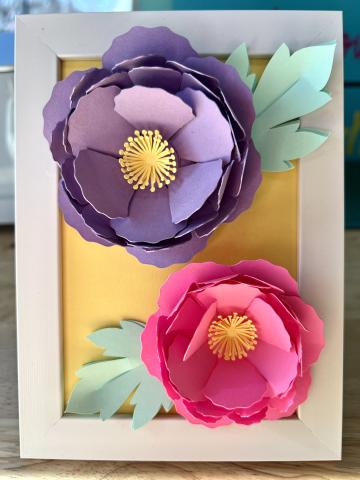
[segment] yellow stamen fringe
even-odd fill
[[[160,189],[165,185],[169,185],[175,179],[176,167],[176,160],[173,149],[162,136],[158,130],[153,131],[151,130],[135,130],[134,137],[129,137],[127,142],[125,142],[123,149],[119,150],[121,170],[124,175],[125,180],[132,185],[134,190],[141,189],[143,190],[150,186],[150,191],[154,192],[156,187]]]
[[[246,316],[239,316],[237,312],[225,317],[219,315],[216,320],[211,322],[208,332],[209,341],[208,342],[210,350],[220,358],[233,361],[247,356],[249,350],[254,350],[257,343],[257,330],[252,321]]]

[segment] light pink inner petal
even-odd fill
[[[289,335],[286,330],[282,320],[268,303],[264,302],[261,298],[255,298],[248,307],[245,314],[255,323],[257,330],[258,338],[262,341],[287,351],[289,351],[292,346]]]
[[[224,117],[216,104],[203,93],[197,90],[187,88],[176,95],[190,105],[195,115],[195,119],[186,125],[176,134],[172,140],[172,144],[182,158],[196,162],[204,162],[221,158],[226,161],[230,160],[232,150],[234,145],[230,127],[228,122]]]
[[[294,349],[288,352],[263,342],[258,339],[258,342],[254,350],[250,351],[247,358],[267,380],[271,388],[273,396],[278,395],[287,391],[293,381],[296,377],[298,368],[299,360],[297,354]]]
[[[211,321],[215,318],[216,314],[217,304],[215,300],[209,307],[203,315],[194,333],[186,351],[184,357],[184,361],[188,360],[203,344],[207,344],[208,340],[208,331]]]
[[[246,359],[233,361],[219,360],[210,377],[203,391],[205,396],[215,404],[229,409],[247,407],[261,400],[267,389],[267,382],[255,367]]]
[[[74,155],[78,154],[81,149],[91,149],[117,156],[119,151],[127,140],[134,132],[134,128],[123,118],[114,111],[114,98],[121,90],[115,86],[110,86],[105,88],[97,88],[87,95],[81,98],[75,110],[69,118],[69,127],[68,138]]]
[[[207,344],[198,349],[191,358],[184,362],[183,358],[189,342],[187,338],[179,335],[176,338],[173,343],[169,348],[166,361],[171,381],[181,395],[193,401],[205,400],[202,390],[217,362],[217,357],[212,354]]]
[[[141,86],[136,86],[122,91],[115,97],[115,110],[120,116],[124,118],[135,128],[139,130],[146,129],[153,130],[158,129],[165,139],[168,140],[182,127],[194,118],[191,108],[179,98],[159,88],[153,88]]]
[[[104,214],[110,218],[123,217],[127,217],[129,204],[134,192],[131,186],[123,178],[118,161],[113,157],[90,150],[82,150],[75,160],[75,176],[79,183],[84,196],[93,207],[99,212]]]
[[[222,315],[227,315],[236,312],[242,315],[246,310],[251,302],[260,294],[259,290],[253,287],[241,284],[221,284],[207,288],[197,294],[200,301],[212,299],[216,300],[218,313]]]

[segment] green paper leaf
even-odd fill
[[[105,420],[113,416],[130,396],[131,404],[135,406],[133,417],[133,429],[139,428],[152,419],[163,406],[166,411],[172,409],[172,401],[168,398],[163,386],[160,381],[150,375],[141,360],[141,334],[145,324],[132,320],[123,320],[120,328],[107,328],[99,330],[88,336],[95,344],[105,349],[104,355],[123,357],[114,359],[89,363],[81,367],[77,372],[79,379],[72,392],[65,413],[90,414],[100,413],[100,417]]]
[[[257,85],[253,95],[256,117],[252,131],[252,137],[256,147],[262,157],[262,169],[270,171],[284,171],[292,168],[291,160],[295,159],[310,153],[324,143],[327,137],[326,133],[313,129],[299,129],[300,122],[295,120],[320,108],[331,100],[330,95],[323,90],[329,78],[332,67],[335,49],[335,42],[330,42],[326,44],[300,49],[291,55],[288,47],[284,44],[277,50],[267,65]]]
[[[238,72],[240,77],[243,81],[249,88],[251,90],[253,90],[255,83],[256,79],[256,75],[254,73],[250,73],[250,64],[248,55],[246,45],[243,43],[233,51],[229,57],[226,61],[226,63],[231,65],[235,67]]]
[[[131,404],[135,406],[133,417],[133,428],[136,429],[142,426],[152,419],[158,412],[160,408],[159,405],[164,407],[166,412],[170,411],[173,405],[172,401],[168,397],[162,384],[154,377],[147,375],[143,379],[131,400]]]
[[[277,127],[267,131],[266,134],[261,141],[266,145],[266,148],[260,145],[263,152],[262,157],[262,167],[264,171],[273,171],[279,172],[288,170],[294,167],[292,163],[286,159],[292,159],[304,157],[322,145],[328,137],[327,133],[325,132],[299,128],[301,122],[294,122]]]
[[[82,366],[76,373],[80,380],[76,384],[72,392],[66,408],[66,413],[93,414],[99,412],[101,403],[99,397],[102,387],[110,380],[133,368],[134,364],[131,360],[125,358],[113,360],[94,362]]]
[[[120,325],[120,328],[106,328],[98,330],[88,336],[89,339],[98,346],[106,350],[102,353],[106,356],[119,357],[131,357],[140,358],[141,350],[141,342],[139,341],[139,336],[143,330],[143,326],[140,322],[129,320],[123,320]]]

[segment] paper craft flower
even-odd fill
[[[235,423],[248,425],[265,419],[276,419],[292,415],[300,404],[306,399],[311,380],[310,367],[317,359],[324,344],[323,324],[313,308],[301,299],[296,283],[285,269],[263,260],[244,261],[232,266],[221,265],[213,263],[191,264],[171,275],[162,288],[158,303],[159,309],[148,321],[142,335],[142,359],[151,374],[162,382],[178,413],[191,422],[212,427]]]
[[[150,28],[134,27],[127,33],[116,38],[111,47],[103,56],[103,68],[76,71],[56,85],[44,110],[44,132],[54,157],[61,169],[59,200],[66,222],[75,227],[84,238],[107,246],[123,245],[142,262],[162,266],[186,261],[204,247],[210,234],[222,223],[230,221],[249,207],[261,180],[260,159],[251,139],[251,129],[255,116],[251,91],[241,79],[236,69],[212,57],[201,58],[185,38],[164,27]]]

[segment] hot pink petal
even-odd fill
[[[246,359],[231,361],[219,360],[203,390],[205,396],[216,405],[231,409],[247,407],[262,399],[267,387],[267,382],[254,366]]]
[[[211,280],[211,279],[224,277],[233,273],[232,268],[226,265],[217,264],[213,262],[205,262],[203,263],[192,263],[177,271],[170,275],[161,288],[158,304],[163,315],[170,314],[181,298],[192,284],[199,284]]]
[[[268,382],[272,390],[272,396],[278,395],[287,391],[291,383],[297,375],[298,361],[298,357],[294,349],[288,352],[263,342],[260,339],[254,350],[249,352],[248,359]]]
[[[158,351],[156,347],[157,343],[157,331],[158,315],[159,314],[155,313],[148,319],[145,327],[141,335],[141,341],[142,345],[141,358],[143,362],[147,368],[150,374],[156,377],[161,381],[161,366],[159,358]]]
[[[288,334],[280,317],[271,307],[271,306],[260,298],[255,298],[250,304],[247,309],[246,314],[256,325],[258,337],[261,341],[269,344],[281,349],[288,351],[290,350],[292,345]]]
[[[219,426],[223,426],[231,424],[233,422],[229,418],[225,416],[221,417],[215,422],[209,423],[205,418],[207,417],[197,417],[192,413],[189,410],[184,404],[184,402],[181,398],[174,401],[175,408],[178,414],[182,416],[192,424],[199,424],[205,426],[209,428],[214,428]]]
[[[307,304],[300,298],[291,296],[284,299],[284,301],[291,309],[295,314],[306,330],[302,330],[300,334],[303,348],[303,354],[302,359],[304,368],[307,369],[307,367],[316,362],[324,345],[324,326],[323,322],[317,314],[313,307]]]
[[[175,332],[185,332],[191,337],[198,326],[200,321],[202,317],[206,312],[206,307],[200,303],[192,296],[186,296],[174,315],[174,318],[167,330],[165,334],[169,334]]]
[[[278,405],[272,406],[271,401],[265,418],[272,419],[276,419],[290,416],[294,414],[298,406],[306,400],[311,383],[311,375],[309,370],[304,373],[304,375],[297,378],[294,384],[295,395],[292,399],[289,406],[284,410],[280,409]],[[293,392],[289,392],[289,396],[292,396]]]
[[[265,260],[246,260],[240,262],[233,267],[236,272],[242,275],[249,275],[259,279],[282,289],[285,293],[293,295],[298,295],[298,287],[296,282],[285,268],[273,264]]]
[[[209,307],[203,315],[194,333],[186,351],[184,357],[184,361],[188,360],[203,344],[208,342],[208,332],[211,321],[215,318],[216,314],[217,306],[217,301],[211,303]]]
[[[204,396],[202,390],[213,370],[217,362],[217,357],[212,354],[207,344],[200,347],[194,355],[186,361],[182,361],[189,343],[188,338],[178,335],[168,350],[168,356],[166,361],[169,373],[170,380],[176,389],[182,396],[194,401],[203,400]]]

